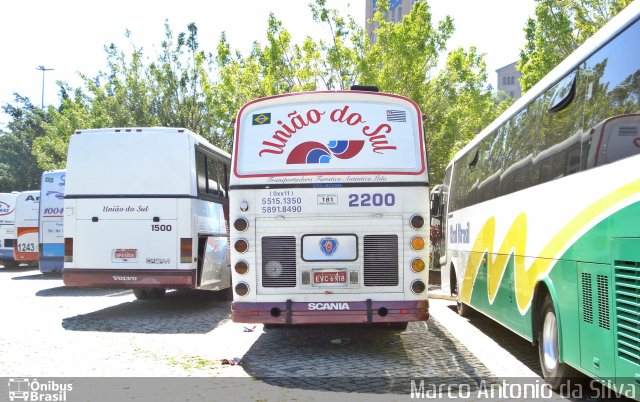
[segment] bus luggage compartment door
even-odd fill
[[[74,242],[74,261],[77,268],[139,269],[144,268],[154,269],[177,268],[177,262],[179,250],[176,220],[163,220],[157,223],[150,220],[100,220],[96,222],[83,220],[77,222],[77,230]]]

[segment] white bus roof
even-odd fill
[[[68,154],[65,195],[196,195],[195,178],[195,144],[229,158],[229,154],[207,142],[204,138],[187,129],[159,127],[145,127],[143,128],[113,128],[78,130],[71,137]]]

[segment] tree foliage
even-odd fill
[[[25,97],[15,94],[15,104],[3,106],[3,112],[12,118],[7,127],[7,133],[0,133],[0,192],[22,191],[39,189],[41,176],[43,169],[39,167],[32,152],[32,143],[38,138],[42,138],[45,134],[43,127],[48,117],[46,112],[35,106]]]
[[[433,21],[427,2],[416,2],[408,15],[399,23],[386,22],[384,15],[389,6],[389,0],[378,0],[374,20],[376,41],[371,43],[364,29],[350,17],[343,17],[335,10],[327,8],[325,0],[316,0],[310,7],[311,19],[330,33],[326,39],[305,38],[301,43],[294,43],[290,34],[275,15],[270,15],[265,40],[256,40],[246,55],[234,49],[223,32],[215,49],[210,54],[200,48],[195,24],[190,24],[186,31],[175,35],[166,21],[163,41],[152,57],[145,50],[132,44],[128,52],[113,44],[105,47],[108,68],[94,77],[81,75],[83,83],[78,89],[59,82],[60,106],[43,112],[33,120],[39,131],[29,152],[41,170],[64,167],[69,136],[78,129],[133,126],[174,126],[190,128],[224,149],[231,150],[234,117],[243,104],[257,98],[283,93],[300,91],[349,89],[353,84],[376,85],[381,91],[407,96],[418,104],[425,116],[425,132],[433,183],[442,180],[444,168],[453,154],[494,118],[501,109],[487,80],[484,58],[475,48],[455,50],[449,54],[443,68],[438,67],[454,29],[453,21],[448,17],[437,23]],[[5,136],[18,138],[24,129],[16,120]]]
[[[537,4],[535,12],[535,17],[528,20],[524,30],[526,39],[525,47],[521,52],[518,70],[522,73],[521,86],[524,92],[534,85],[579,46],[633,0],[537,0]]]

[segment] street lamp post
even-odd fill
[[[42,71],[42,90],[41,107],[43,110],[44,106],[44,84],[45,72],[53,70],[53,68],[46,68],[42,65],[41,65],[35,69]]]

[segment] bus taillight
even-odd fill
[[[244,282],[239,282],[235,287],[235,292],[240,296],[245,296],[249,291],[249,285]]]
[[[247,220],[244,218],[238,218],[234,223],[234,227],[237,231],[242,232],[243,232],[247,229],[249,224]]]
[[[73,262],[73,238],[64,238],[64,262]]]
[[[240,275],[245,275],[248,271],[249,267],[247,262],[242,260],[240,261],[238,261],[235,265],[235,271]]]
[[[411,284],[411,289],[414,294],[419,294],[423,293],[426,289],[426,286],[424,282],[420,280],[414,280]]]
[[[249,245],[247,241],[244,239],[238,239],[234,244],[234,248],[237,252],[241,253],[245,253],[248,249]]]
[[[423,271],[426,265],[424,261],[420,258],[416,258],[411,261],[411,270],[416,273],[421,272]]]
[[[422,228],[424,224],[424,219],[422,216],[418,215],[413,215],[410,220],[410,224],[412,228],[417,229]]]
[[[421,237],[417,237],[417,236],[412,238],[410,243],[413,250],[421,250],[424,248],[425,244],[425,242],[423,238]]]
[[[192,238],[181,238],[180,241],[180,262],[183,263],[191,263],[192,261],[192,246],[193,242]]]

